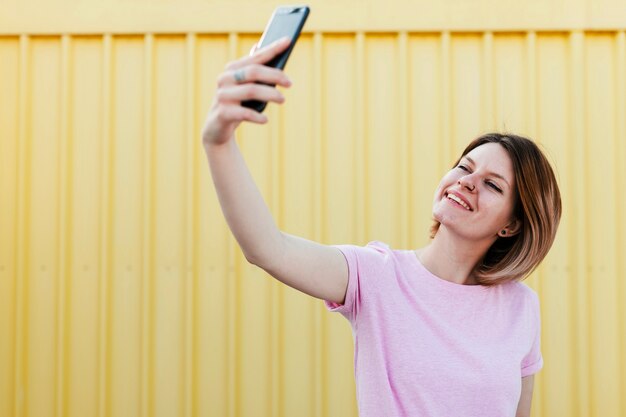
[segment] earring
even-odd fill
[[[503,236],[505,236],[507,234],[506,230],[503,230],[499,233]]]

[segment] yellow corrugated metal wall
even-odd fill
[[[0,417],[356,416],[351,329],[343,318],[326,312],[322,303],[275,282],[262,271],[247,264],[223,221],[198,135],[218,77],[226,62],[247,52],[260,34],[236,25],[234,32],[195,31],[159,32],[158,20],[150,30],[58,30],[51,21],[49,31],[5,27],[0,39]],[[626,91],[626,23],[626,10],[615,8],[605,26],[486,30],[451,27],[418,32],[386,22],[382,31],[324,29],[324,20],[312,20],[312,30],[302,36],[286,69],[294,82],[284,106],[268,106],[269,125],[241,127],[238,140],[255,179],[282,230],[325,243],[365,243],[376,238],[399,248],[414,248],[427,243],[432,195],[440,177],[471,138],[490,130],[507,130],[533,137],[541,143],[557,169],[564,201],[564,215],[554,249],[528,283],[539,292],[542,308],[544,369],[537,375],[532,417],[575,416],[626,417]],[[214,19],[228,19],[224,1]],[[265,17],[253,27],[262,31]]]

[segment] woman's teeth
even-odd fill
[[[462,200],[457,196],[453,194],[448,194],[447,198],[448,198],[456,202],[462,206],[467,210],[471,210],[469,206]]]

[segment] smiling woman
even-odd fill
[[[441,192],[446,197],[463,201],[470,209],[466,223],[458,226],[462,230],[477,230],[487,236],[475,236],[485,242],[485,257],[474,267],[473,276],[478,284],[491,285],[522,279],[532,272],[545,257],[553,243],[561,216],[561,197],[554,173],[548,161],[536,144],[529,139],[516,135],[491,133],[479,137],[468,145],[449,173],[443,178],[435,196],[434,221],[430,236],[434,239],[442,224],[456,228],[452,222],[455,216],[447,216],[445,209],[436,204],[441,200]],[[499,203],[505,204],[499,209]],[[495,213],[492,206],[496,204]]]
[[[284,97],[273,85],[289,88],[292,84],[282,71],[262,66],[288,46],[283,41],[261,49],[230,63],[218,79],[217,91],[203,131],[202,138],[217,194],[225,217],[247,260],[287,285],[324,301],[327,308],[343,315],[351,324],[355,341],[355,373],[360,417],[456,416],[509,417],[529,417],[534,374],[544,366],[540,346],[540,318],[538,297],[530,288],[517,281],[525,277],[544,258],[553,241],[561,213],[560,195],[554,175],[545,157],[532,141],[515,135],[491,134],[479,137],[467,147],[462,156],[441,181],[435,193],[433,213],[436,220],[431,243],[417,251],[392,249],[384,242],[372,241],[365,247],[350,245],[325,245],[280,232],[253,181],[235,141],[235,131],[243,121],[264,125],[270,119],[241,105],[241,101],[252,99],[284,104]],[[248,78],[238,76],[242,72],[255,75]]]

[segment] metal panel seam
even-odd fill
[[[154,374],[153,342],[153,286],[151,280],[153,276],[153,199],[153,139],[153,84],[154,38],[153,34],[149,33],[144,36],[144,103],[143,126],[144,130],[143,145],[143,210],[144,215],[142,247],[143,255],[142,286],[141,350],[142,354],[141,373],[141,417],[151,417],[153,409],[153,385],[152,378]]]
[[[105,417],[109,408],[108,400],[109,368],[109,356],[110,350],[109,345],[111,337],[110,326],[111,321],[109,315],[112,310],[111,306],[110,287],[111,243],[110,232],[112,223],[112,188],[111,174],[113,170],[112,150],[113,144],[111,136],[112,114],[111,108],[112,102],[112,87],[111,83],[112,63],[112,38],[111,34],[104,34],[102,40],[103,67],[102,74],[102,126],[101,165],[103,169],[100,180],[102,206],[99,241],[100,247],[99,266],[99,328],[98,383],[99,387],[98,394],[98,417]]]
[[[65,400],[68,378],[66,374],[65,362],[67,345],[66,341],[69,317],[66,313],[68,298],[66,293],[68,289],[69,261],[72,255],[72,250],[67,247],[72,228],[71,219],[72,207],[71,209],[69,185],[73,175],[73,171],[69,163],[72,152],[72,140],[69,127],[70,123],[71,80],[70,67],[72,41],[69,35],[61,35],[61,54],[60,109],[59,114],[60,120],[58,169],[59,173],[59,187],[58,212],[59,232],[56,251],[57,260],[56,309],[57,318],[55,331],[57,340],[55,345],[56,353],[56,362],[54,366],[56,381],[54,389],[55,393],[55,412],[57,417],[65,416]]]

